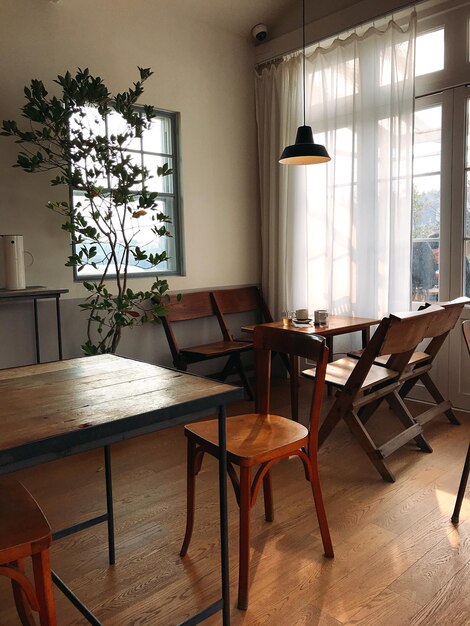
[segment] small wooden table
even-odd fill
[[[370,328],[379,324],[381,320],[338,315],[330,315],[326,326],[313,325],[298,327],[300,326],[284,326],[282,321],[271,322],[263,325],[299,332],[299,333],[320,335],[326,338],[327,345],[329,349],[329,361],[333,360],[333,338],[337,336],[354,332],[360,331],[362,335],[362,348],[366,346],[370,338]],[[298,422],[298,392],[299,370],[299,363],[298,359],[291,359],[291,407],[292,419]],[[242,331],[249,333],[253,333],[256,324],[242,327]]]
[[[60,361],[62,358],[62,341],[61,328],[60,305],[59,301],[62,294],[68,293],[68,289],[53,289],[41,286],[29,286],[24,289],[14,290],[0,289],[0,303],[23,300],[33,301],[35,337],[36,360],[37,364],[41,362],[40,350],[39,329],[38,310],[37,301],[45,299],[55,299],[56,303],[56,316],[57,334],[58,356]]]
[[[107,494],[107,513],[55,533],[53,538],[59,538],[102,522],[108,523],[108,544],[110,563],[114,563],[114,534],[110,453],[110,445],[116,442],[190,421],[197,412],[218,408],[220,452],[219,471],[222,579],[222,598],[186,622],[196,624],[219,610],[223,610],[223,624],[230,624],[227,525],[225,425],[225,403],[243,398],[243,389],[223,384],[213,380],[113,355],[102,355],[8,369],[0,371],[0,475],[37,464],[100,447],[105,449],[105,471]],[[54,572],[53,580],[90,623],[99,626],[101,622],[76,597]]]

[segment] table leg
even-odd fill
[[[108,540],[108,545],[109,561],[110,565],[115,565],[115,544],[114,521],[113,503],[112,484],[111,459],[110,445],[104,446],[105,464],[106,493],[107,509]]]
[[[35,337],[36,359],[36,363],[40,364],[40,354],[39,335],[38,314],[38,310],[37,299],[33,298],[34,317]]]
[[[229,576],[228,532],[227,495],[227,463],[226,440],[226,413],[225,406],[220,406],[218,414],[219,448],[219,488],[220,512],[221,561],[222,596],[223,604],[223,626],[230,626],[230,599]]]
[[[291,419],[297,422],[299,421],[298,409],[299,381],[299,358],[294,355],[290,355],[290,380],[291,402]]]
[[[361,331],[362,333],[362,348],[365,349],[370,340],[370,327],[367,327]]]
[[[100,622],[96,616],[87,608],[64,582],[54,571],[51,572],[52,578],[54,583],[58,588],[66,597],[77,609],[84,617],[88,623],[94,626],[103,626],[102,622]]]
[[[333,340],[333,336],[329,336],[327,337],[326,338],[326,344],[328,348],[329,352],[328,358],[328,362],[332,362],[334,359]],[[334,388],[332,384],[327,384],[327,395],[332,397]]]
[[[62,344],[61,325],[60,304],[59,300],[59,296],[57,296],[56,299],[56,314],[57,332],[58,346],[58,350],[59,360],[62,360],[63,356],[62,351]]]

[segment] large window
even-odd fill
[[[124,155],[129,158],[131,163],[135,163],[148,170],[148,176],[143,182],[149,191],[158,192],[158,209],[172,219],[167,226],[172,236],[155,238],[151,230],[155,225],[150,216],[130,221],[126,236],[150,255],[167,251],[168,260],[155,267],[150,267],[143,262],[138,262],[131,258],[129,275],[138,276],[149,274],[167,275],[172,274],[180,274],[182,270],[179,198],[177,114],[159,110],[150,127],[143,131],[142,137],[130,139],[124,147]],[[121,116],[112,113],[107,116],[104,124],[93,108],[88,107],[83,110],[88,120],[88,125],[95,133],[110,136],[125,132],[124,123]],[[93,260],[97,266],[84,265],[76,269],[76,279],[95,278],[103,273],[107,251],[105,242]],[[74,206],[79,205],[83,214],[90,210],[83,192],[72,190],[72,199]],[[114,181],[109,178],[102,178],[99,182],[104,194],[110,193]],[[157,176],[157,169],[166,164],[174,172],[170,175],[162,177]],[[141,189],[135,188],[135,202],[137,207]],[[89,163],[83,163],[83,167],[90,167]]]

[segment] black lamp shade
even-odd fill
[[[288,146],[284,149],[278,163],[290,165],[298,165],[315,164],[327,162],[331,160],[326,148],[322,145],[314,143],[312,129],[310,126],[300,126],[297,131],[296,140],[294,145]]]

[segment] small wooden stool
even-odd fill
[[[23,626],[35,626],[35,622],[31,609],[39,613],[40,626],[57,626],[49,558],[49,548],[52,540],[50,527],[40,507],[31,495],[21,483],[8,478],[0,477],[0,575],[8,576],[11,580],[16,607]],[[25,574],[24,560],[31,556],[34,575],[34,587]]]

